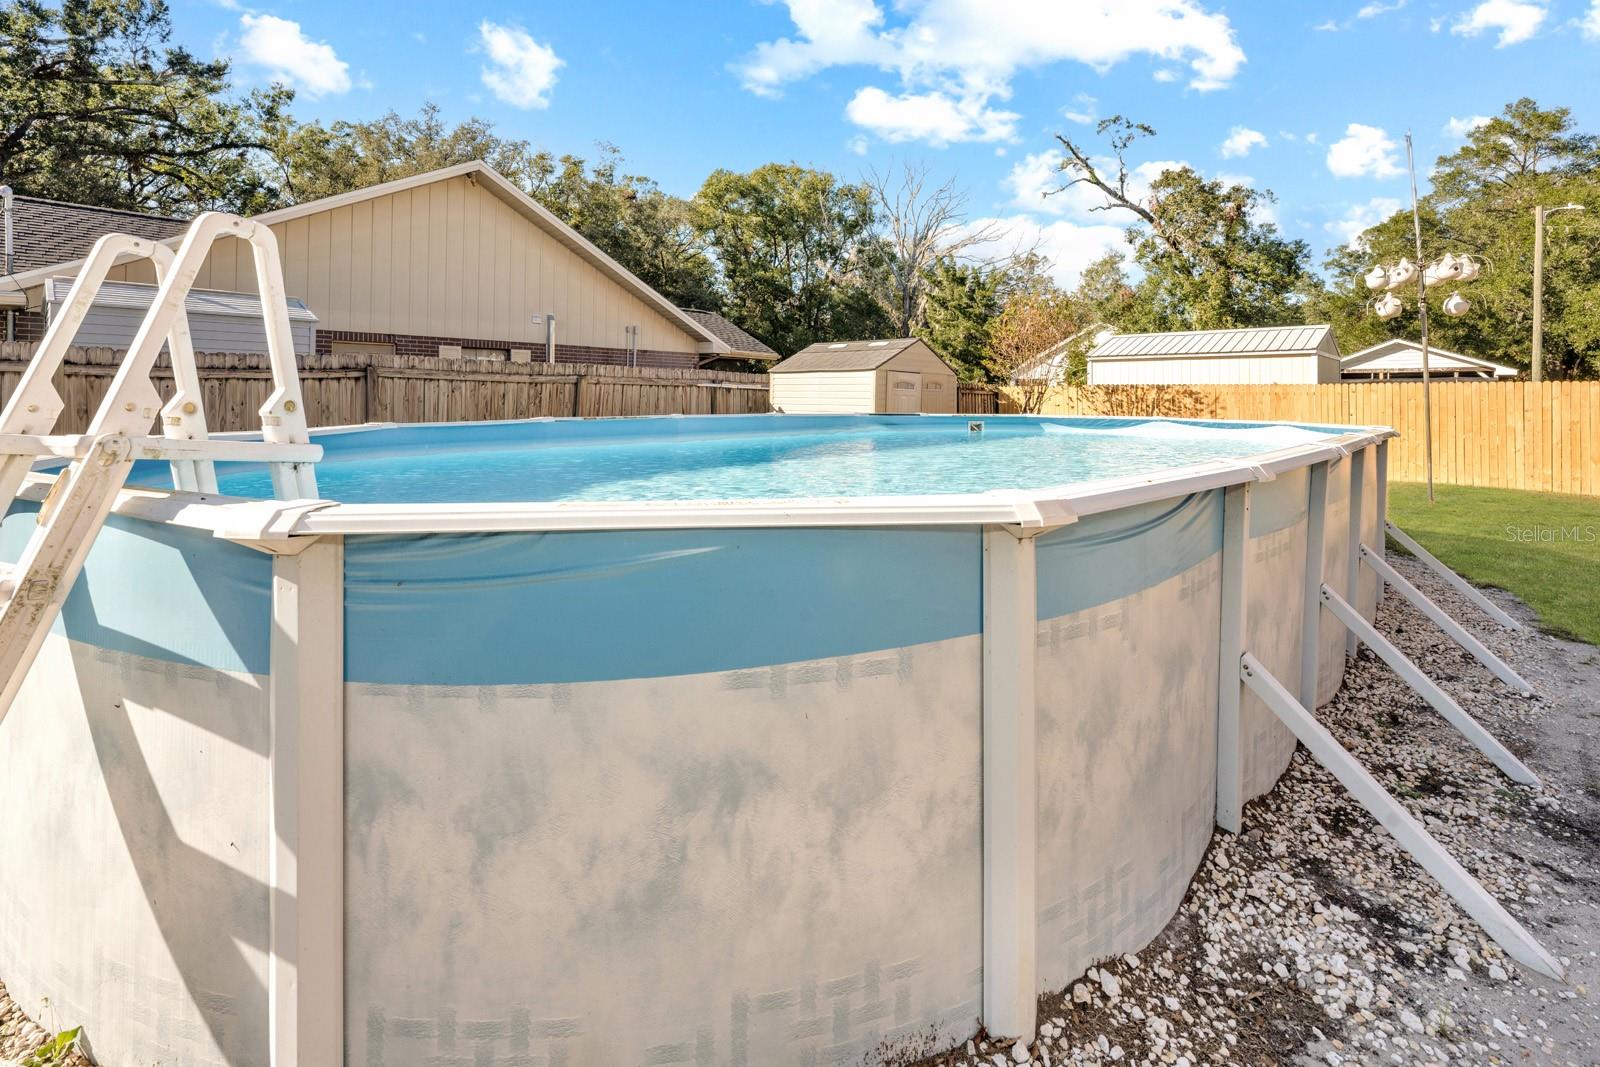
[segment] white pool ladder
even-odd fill
[[[36,460],[53,457],[67,460],[40,507],[37,526],[17,563],[0,572],[0,720],[6,715],[136,460],[169,460],[175,489],[216,493],[216,460],[268,462],[277,498],[289,500],[317,497],[314,467],[322,448],[310,443],[295,359],[277,242],[270,228],[229,214],[209,212],[192,221],[178,250],[124,234],[104,234],[86,257],[64,303],[0,416],[0,517],[8,513]],[[274,390],[260,410],[262,441],[209,438],[185,302],[213,243],[224,236],[250,243],[258,282]],[[159,289],[85,434],[52,434],[65,403],[51,382],[113,264],[128,257],[152,259]],[[165,406],[149,376],[164,341],[168,346],[176,389]],[[159,414],[162,436],[149,434]]]

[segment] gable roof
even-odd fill
[[[911,346],[921,342],[916,337],[891,339],[838,342],[819,342],[811,345],[771,368],[770,373],[846,371],[874,370]]]
[[[683,313],[698,323],[729,346],[729,355],[747,358],[768,359],[781,359],[780,354],[737,325],[718,313],[699,309],[679,308]]]
[[[251,221],[272,225],[459,177],[480,183],[529,220],[631,294],[652,307],[691,336],[701,339],[703,352],[727,353],[728,345],[561,220],[502,175],[482,161],[476,160],[252,216]],[[40,284],[48,275],[74,272],[89,249],[87,245],[71,259],[16,272],[10,282],[18,290]],[[165,243],[176,246],[187,223],[181,220],[166,220],[176,224],[176,231],[161,238]],[[112,221],[104,232],[113,232],[127,224],[120,218]],[[151,218],[131,214],[130,219]]]
[[[99,237],[108,232],[121,232],[152,240],[161,240],[181,234],[187,223],[186,219],[89,206],[18,195],[13,198],[13,231],[14,273],[18,274],[85,256]]]
[[[1121,359],[1226,356],[1286,356],[1322,352],[1336,356],[1338,352],[1330,324],[1275,327],[1255,327],[1228,329],[1124,334],[1112,336],[1090,352],[1088,359],[1109,358]]]
[[[1345,357],[1341,360],[1341,371],[1369,370],[1375,373],[1415,373],[1421,375],[1421,345],[1417,342],[1399,338],[1391,338]],[[1430,372],[1452,373],[1459,371],[1470,371],[1498,377],[1514,377],[1518,372],[1515,368],[1429,345]]]

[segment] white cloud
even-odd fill
[[[986,108],[982,95],[955,98],[941,91],[892,95],[874,85],[859,90],[846,106],[845,113],[850,121],[890,142],[923,141],[935,146],[944,146],[954,142],[1007,140],[1015,137],[1017,113]]]
[[[1325,159],[1329,170],[1336,177],[1391,177],[1402,173],[1396,153],[1397,144],[1382,128],[1356,123],[1347,125],[1346,136],[1330,145]]]
[[[246,13],[241,16],[240,47],[247,61],[266,70],[269,79],[292,87],[310,97],[349,92],[352,85],[348,64],[339,59],[333,47],[325,43],[312,41],[304,34],[299,23],[270,15]]]
[[[1315,131],[1307,133],[1304,138],[1307,144],[1314,145],[1318,143],[1321,135]]]
[[[1339,32],[1344,28],[1340,23],[1332,19],[1328,19],[1312,28],[1318,32]]]
[[[1075,97],[1075,104],[1063,108],[1061,112],[1063,117],[1074,123],[1086,125],[1096,123],[1098,98],[1085,93],[1078,93]],[[1597,5],[1600,5],[1600,0],[1596,0]]]
[[[1404,206],[1402,201],[1388,197],[1375,197],[1364,203],[1350,205],[1342,217],[1325,223],[1324,230],[1339,237],[1341,243],[1357,248],[1357,241],[1362,232],[1388,218]]]
[[[481,80],[496,98],[515,107],[526,109],[543,109],[549,106],[549,94],[557,81],[557,71],[565,64],[549,46],[538,43],[521,27],[505,26],[484,20],[479,25],[480,44],[490,62],[481,69]]]
[[[1600,40],[1600,0],[1591,0],[1591,4],[1587,12],[1579,21],[1579,28],[1584,37],[1593,40]]]
[[[1189,87],[1204,91],[1225,87],[1246,61],[1227,16],[1204,7],[1205,0],[1126,0],[1118,4],[1077,5],[1045,0],[1027,0],[997,5],[984,0],[954,0],[882,7],[874,0],[785,0],[795,31],[792,36],[759,44],[736,68],[747,90],[766,96],[778,93],[788,84],[835,66],[866,66],[898,76],[899,94],[875,88],[857,110],[881,118],[894,101],[903,105],[888,127],[908,131],[920,128],[954,141],[953,129],[979,138],[1007,124],[993,104],[1009,98],[1011,81],[1019,71],[1071,60],[1102,71],[1139,54],[1188,68]],[[898,20],[891,25],[886,10]]]
[[[1357,11],[1356,18],[1365,20],[1377,17],[1389,12],[1400,10],[1406,6],[1407,0],[1395,0],[1389,3],[1385,3],[1380,0],[1372,0]]]
[[[1487,31],[1498,32],[1496,47],[1504,47],[1527,40],[1536,33],[1549,13],[1543,0],[1484,0],[1451,24],[1451,33],[1466,36],[1476,36]]]
[[[847,146],[852,153],[859,156],[863,156],[867,154],[869,149],[869,139],[864,135],[859,134],[849,139]]]
[[[1219,154],[1224,158],[1236,158],[1248,155],[1255,148],[1268,145],[1267,137],[1259,131],[1242,126],[1234,126],[1227,137],[1218,148]]]
[[[1457,140],[1465,140],[1472,131],[1488,124],[1492,120],[1487,116],[1474,115],[1463,117],[1451,117],[1444,126],[1443,133]]]
[[[1074,287],[1086,267],[1109,251],[1126,247],[1125,230],[1122,226],[1103,224],[1080,224],[1065,220],[1042,221],[1029,215],[1014,215],[975,220],[972,224],[975,228],[991,226],[996,234],[992,240],[968,250],[975,257],[1002,256],[1031,249],[1045,258],[1049,265],[1048,272],[1056,283],[1067,288]]]

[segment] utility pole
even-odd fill
[[[1544,229],[1545,218],[1550,214],[1562,211],[1583,211],[1583,205],[1570,203],[1562,206],[1548,208],[1536,205],[1534,209],[1535,223],[1535,241],[1533,275],[1533,328],[1531,353],[1532,381],[1539,382],[1543,381],[1543,344],[1542,339],[1543,293]]]
[[[1430,505],[1435,502],[1431,410],[1428,309],[1426,295],[1427,283],[1424,269],[1423,246],[1420,224],[1420,214],[1411,131],[1407,130],[1405,137],[1408,170],[1410,179],[1415,245],[1417,260],[1418,302],[1421,342],[1421,373],[1426,469],[1427,497]]]

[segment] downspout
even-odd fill
[[[10,280],[14,272],[13,188],[8,185],[0,185],[0,199],[3,203],[4,227],[4,268],[7,279]],[[6,321],[5,340],[12,343],[15,339],[15,309],[8,308],[6,312]]]
[[[546,347],[546,363],[551,364],[556,363],[556,343],[555,339],[556,317],[553,313],[546,317],[547,326]]]

